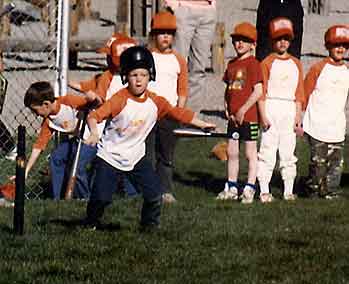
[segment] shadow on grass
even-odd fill
[[[180,183],[185,186],[191,187],[202,188],[207,191],[209,192],[216,193],[220,192],[224,187],[225,179],[219,178],[214,177],[212,174],[208,173],[201,172],[195,171],[190,171],[186,173],[192,177],[190,179],[186,178],[185,178],[177,173],[174,174],[174,181]]]
[[[70,230],[81,229],[88,229],[102,231],[106,231],[113,232],[118,231],[122,228],[121,227],[119,223],[102,223],[94,224],[88,223],[87,224],[86,219],[60,219],[56,218],[58,219],[54,219],[43,221],[38,223],[39,226],[47,226],[48,224],[52,224],[65,227],[66,228]]]

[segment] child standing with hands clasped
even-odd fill
[[[155,79],[156,74],[154,60],[150,51],[140,45],[126,49],[121,55],[120,62],[120,72],[123,83],[128,83],[127,87],[119,91],[95,111],[88,116],[88,124],[92,134],[85,142],[90,145],[98,144],[95,178],[90,200],[87,207],[87,217],[84,223],[88,228],[103,229],[100,219],[104,215],[104,210],[112,201],[113,186],[121,176],[126,175],[137,187],[141,192],[144,199],[140,223],[142,231],[156,229],[160,223],[160,215],[163,189],[159,177],[155,172],[150,161],[145,158],[145,141],[157,120],[167,116],[184,123],[190,124],[202,128],[214,128],[215,124],[207,123],[197,118],[191,110],[172,106],[166,99],[151,92],[147,88],[149,81]],[[98,134],[97,123],[107,118],[106,126],[100,140]]]
[[[244,22],[236,26],[231,36],[233,45],[237,55],[238,56],[229,62],[223,78],[224,81],[227,85],[225,93],[225,109],[228,120],[228,134],[229,136],[227,154],[228,152],[228,180],[225,184],[225,188],[217,197],[218,200],[226,200],[228,199],[237,200],[239,196],[238,190],[239,158],[239,144],[240,140],[245,141],[245,155],[248,161],[248,178],[243,190],[241,202],[247,204],[253,202],[256,186],[255,186],[257,167],[257,141],[259,132],[257,106],[258,99],[262,96],[263,88],[263,78],[260,65],[253,55],[256,46],[257,32],[255,27],[251,23]]]
[[[265,94],[259,103],[262,126],[264,130],[261,137],[261,143],[258,158],[258,167],[257,176],[260,187],[260,202],[265,203],[273,202],[273,197],[270,192],[269,185],[272,176],[276,161],[276,156],[278,151],[280,161],[281,174],[284,184],[283,200],[295,200],[297,196],[293,194],[293,187],[296,174],[296,165],[297,159],[294,154],[296,143],[296,132],[301,131],[301,117],[302,105],[304,98],[303,73],[301,63],[298,59],[288,53],[290,43],[294,37],[293,26],[291,21],[284,17],[279,17],[272,20],[269,25],[269,35],[272,45],[273,52],[262,61],[261,65],[264,76]]]
[[[306,108],[303,121],[303,125],[310,147],[310,152],[311,158],[309,166],[309,174],[311,183],[311,187],[315,194],[322,198],[331,199],[337,197],[337,191],[340,184],[340,180],[343,169],[343,151],[346,128],[346,122],[345,109],[347,102],[349,87],[349,73],[348,68],[343,60],[344,56],[348,49],[349,45],[349,27],[346,25],[337,25],[329,28],[325,34],[325,46],[329,53],[329,56],[311,67],[305,78],[305,86]]]

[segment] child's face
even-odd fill
[[[283,54],[286,53],[290,45],[290,41],[289,38],[285,37],[281,37],[273,41],[272,45],[273,51],[279,54]]]
[[[127,76],[128,82],[128,89],[132,95],[139,96],[143,94],[147,87],[149,80],[149,73],[147,69],[142,68],[138,68],[133,70],[129,72]]]
[[[339,62],[337,61],[342,61],[348,49],[346,45],[342,44],[337,44],[333,45],[329,45],[328,47],[329,53],[329,55],[334,61]]]
[[[161,51],[165,51],[171,48],[173,41],[174,37],[173,33],[167,32],[163,32],[165,33],[157,34],[156,37],[156,44],[157,48]]]
[[[238,56],[249,55],[250,55],[255,46],[255,43],[245,40],[247,39],[240,38],[242,39],[233,39],[232,42],[235,50]]]
[[[48,117],[51,113],[52,106],[51,108],[52,103],[48,101],[44,101],[42,105],[31,105],[30,108],[32,112],[39,116],[44,118]]]

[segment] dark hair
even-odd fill
[[[24,99],[24,105],[29,108],[34,105],[34,106],[38,106],[42,105],[44,101],[48,101],[53,102],[55,101],[54,91],[50,83],[46,81],[40,81],[32,84],[28,89],[25,94]]]

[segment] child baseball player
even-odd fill
[[[349,88],[349,73],[348,68],[343,60],[349,46],[349,27],[346,25],[336,25],[329,28],[326,32],[324,37],[326,50],[328,50],[329,56],[312,66],[306,76],[305,81],[305,86],[306,108],[303,120],[303,127],[310,146],[310,154],[311,158],[309,166],[309,174],[311,181],[311,187],[315,194],[322,198],[331,199],[337,197],[337,193],[343,168],[343,151],[346,129],[346,122],[345,109],[347,101]]]
[[[95,97],[90,95],[82,96],[67,95],[56,98],[52,87],[49,82],[43,81],[39,81],[31,85],[26,92],[24,98],[24,105],[29,108],[34,114],[43,118],[43,121],[39,135],[32,148],[31,154],[27,164],[25,176],[27,177],[38,158],[40,154],[46,147],[53,133],[57,131],[68,134],[73,134],[76,128],[78,120],[77,115],[78,110],[84,107],[89,103],[95,100]],[[66,141],[62,141],[50,155],[50,164],[52,183],[52,189],[53,199],[59,200],[61,196],[61,192],[64,185],[67,168],[67,166],[74,156],[76,152],[77,144],[73,138]],[[87,145],[83,145],[81,150],[76,184],[73,197],[80,199],[88,199],[90,194],[89,177],[85,167],[94,159],[96,152],[96,147]]]
[[[228,119],[228,129],[227,131],[229,136],[227,154],[228,152],[228,178],[223,191],[218,194],[217,199],[222,200],[230,199],[234,200],[238,200],[238,191],[239,155],[239,142],[244,140],[245,146],[245,156],[248,161],[248,178],[243,190],[241,202],[247,204],[253,202],[256,186],[255,186],[257,167],[257,142],[259,131],[258,121],[257,102],[262,95],[263,89],[263,78],[260,64],[255,58],[253,54],[256,46],[257,32],[255,27],[251,23],[244,22],[235,26],[231,35],[232,41],[237,57],[233,59],[229,62],[223,78],[227,86],[225,93],[225,105],[226,115]]]
[[[184,107],[186,103],[188,95],[188,73],[186,59],[172,49],[172,45],[176,31],[176,16],[167,11],[157,13],[152,19],[150,36],[154,46],[151,50],[155,63],[156,73],[156,80],[149,83],[148,89],[161,96],[167,99],[172,106]],[[147,151],[147,155],[152,161],[156,171],[159,176],[165,191],[163,195],[163,202],[168,203],[176,202],[176,200],[172,193],[173,185],[173,177],[174,155],[176,140],[173,130],[179,127],[179,123],[169,118],[165,117],[157,122],[147,139],[146,147]]]
[[[260,187],[260,202],[265,203],[273,201],[273,197],[269,189],[269,184],[272,176],[276,161],[277,151],[279,155],[281,174],[284,184],[284,191],[283,196],[284,200],[295,200],[296,196],[293,192],[293,187],[296,174],[296,163],[297,159],[294,154],[296,143],[296,131],[300,130],[301,126],[301,120],[302,104],[304,100],[304,95],[303,74],[301,62],[296,58],[288,53],[289,46],[294,37],[293,24],[288,18],[283,17],[279,17],[272,20],[269,25],[269,35],[271,42],[273,52],[263,60],[261,64],[264,77],[265,94],[259,102],[261,120],[263,129],[258,157],[258,167],[257,176]]]
[[[84,223],[88,227],[98,229],[103,227],[100,222],[105,209],[112,201],[112,188],[121,175],[127,175],[142,193],[144,199],[140,223],[141,229],[147,231],[158,227],[160,222],[160,212],[162,197],[162,185],[149,160],[145,158],[145,141],[156,121],[166,115],[184,123],[188,123],[201,128],[212,128],[216,125],[199,120],[191,110],[172,106],[166,99],[147,90],[148,82],[155,79],[156,72],[153,57],[149,50],[140,46],[134,46],[124,51],[121,55],[120,63],[121,67],[120,72],[123,83],[129,85],[107,101],[95,111],[89,115],[88,122],[91,134],[85,142],[90,145],[98,144],[95,179],[90,200],[87,207],[87,217]],[[108,122],[100,140],[98,133],[97,123],[106,118]]]
[[[137,45],[137,41],[121,33],[114,33],[102,48],[97,49],[97,53],[106,54],[106,58],[108,69],[101,74],[95,75],[92,79],[80,82],[70,81],[69,84],[72,88],[77,89],[85,93],[91,93],[97,98],[101,98],[101,102],[107,100],[118,91],[124,87],[121,81],[120,72],[120,56],[123,51],[130,47]],[[133,196],[137,195],[137,192],[133,185],[126,178],[120,181],[123,185],[123,189],[127,194],[129,196]],[[105,125],[105,121],[98,124],[98,127],[101,134]]]

